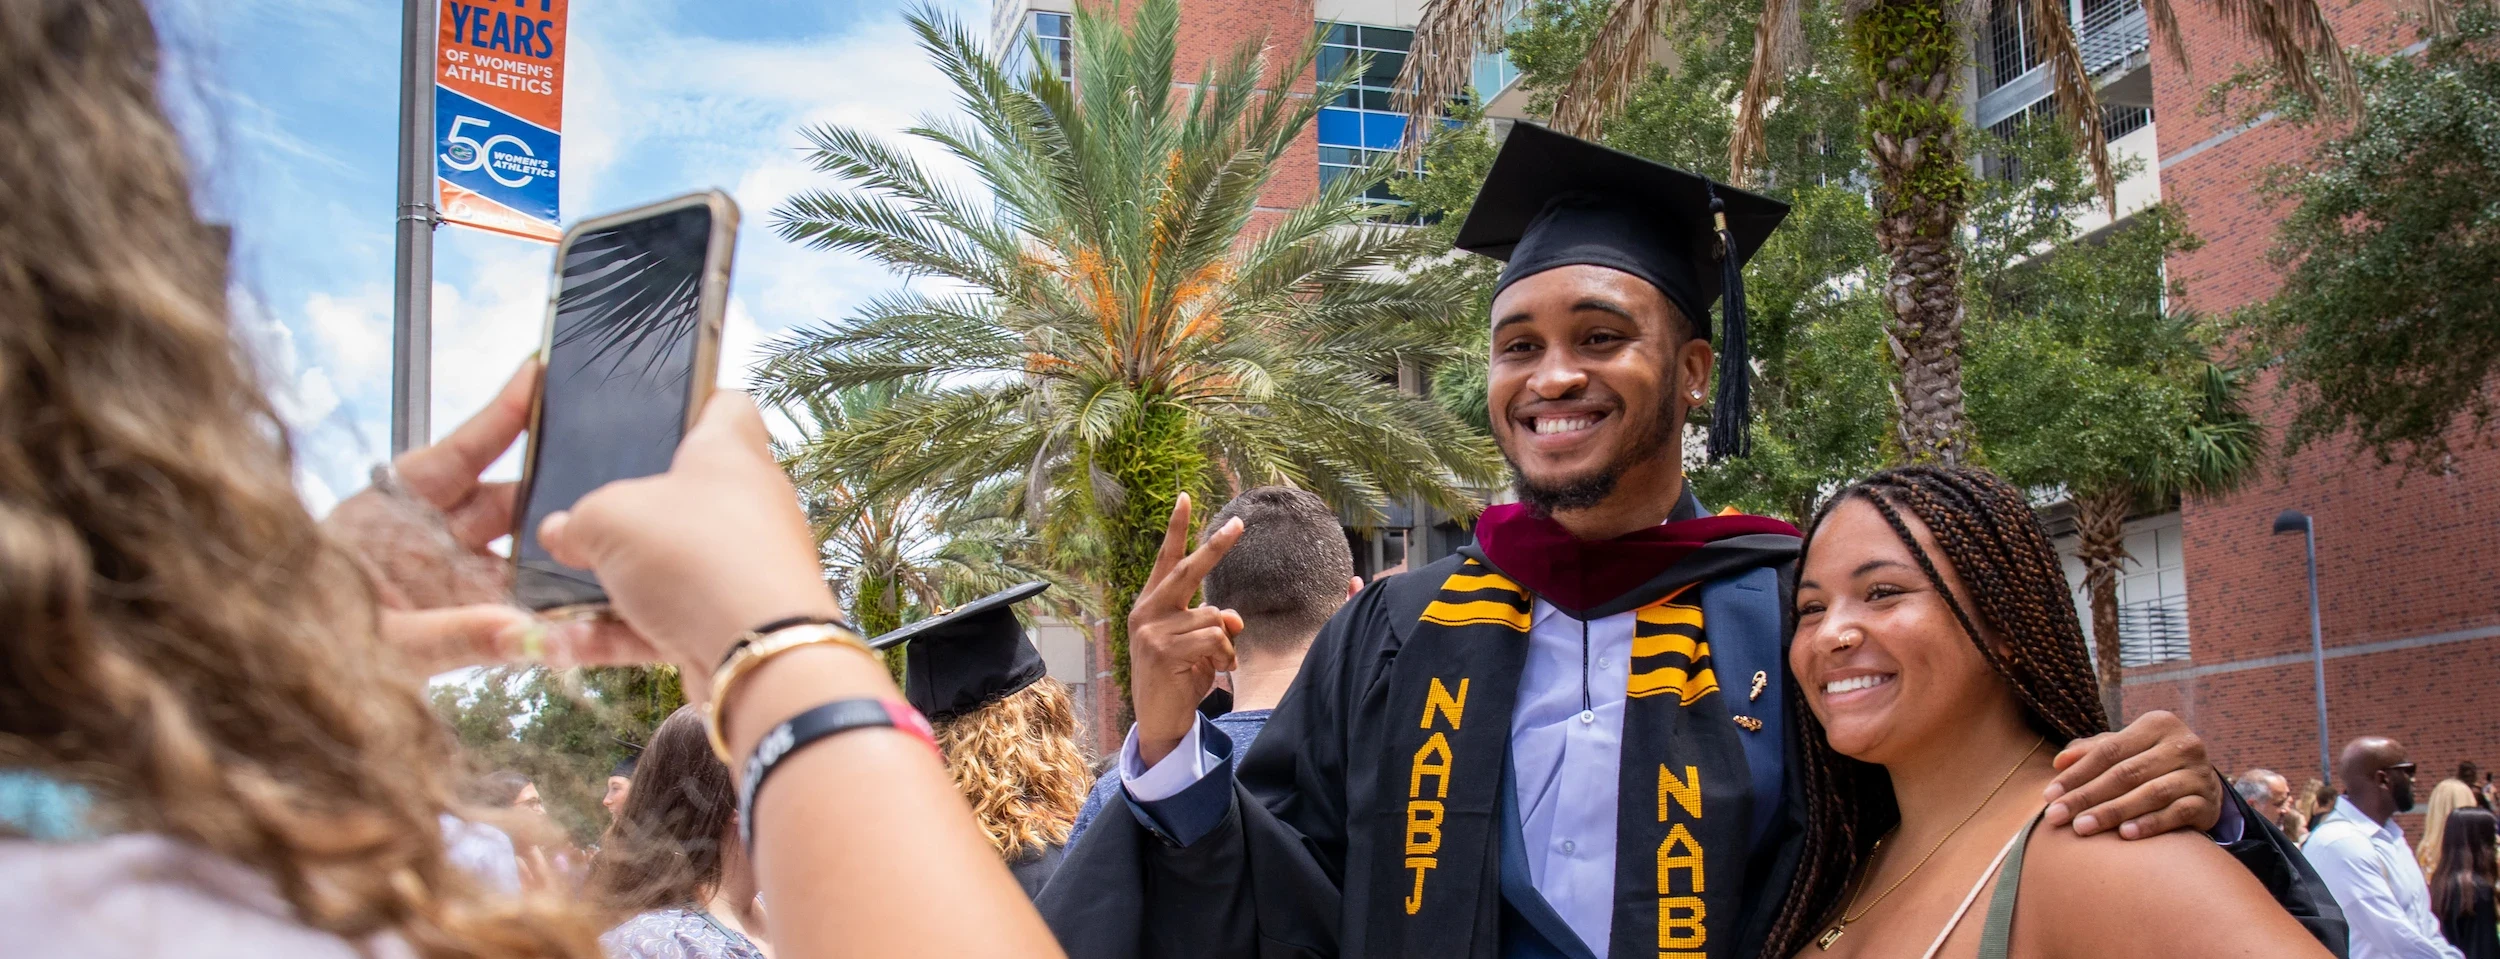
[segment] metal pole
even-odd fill
[[[2313,678],[2315,690],[2321,782],[2333,782],[2329,757],[2328,715],[2323,663],[2322,627],[2320,611],[2315,543],[2314,517],[2308,517],[2304,530],[2307,552],[2310,616],[2312,624],[2313,664]]]
[[[434,168],[434,77],[437,0],[403,0],[403,30],[399,161],[396,212],[396,253],[393,333],[392,450],[394,455],[429,443],[431,324],[432,233],[436,220],[433,204]]]

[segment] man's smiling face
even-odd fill
[[[1626,481],[1643,488],[1665,488],[1680,469],[1684,417],[1705,388],[1712,352],[1707,342],[1692,338],[1685,320],[1656,288],[1628,273],[1580,263],[1550,269],[1513,282],[1494,299],[1488,405],[1496,439],[1518,476],[1521,499],[1544,513],[1594,508]]]

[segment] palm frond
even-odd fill
[[[1418,160],[1431,123],[1436,122],[1445,106],[1466,90],[1476,54],[1500,47],[1503,31],[1518,0],[1431,0],[1415,28],[1409,53],[1392,88],[1392,109],[1408,117],[1399,152],[1399,163],[1410,168]]]
[[[1615,115],[1649,67],[1647,52],[1651,43],[1660,36],[1665,16],[1681,8],[1681,0],[1620,0],[1562,91],[1554,111],[1553,124],[1556,130],[1591,140],[1600,138],[1605,121]]]
[[[2063,0],[2029,0],[2028,16],[2038,31],[2035,40],[2050,69],[2054,97],[2060,113],[2090,167],[2099,194],[2112,219],[2117,217],[2116,183],[2107,149],[2107,138],[2093,78],[2085,71],[2077,39],[2067,18],[2067,8]]]
[[[2361,106],[2354,70],[2318,0],[2205,0],[2209,10],[2265,50],[2270,66],[2297,96],[2314,105],[2330,102],[2346,114],[2356,114]],[[2183,74],[2193,76],[2173,0],[2141,0],[2149,23]],[[2324,85],[2317,78],[2321,71],[2328,77]]]
[[[1802,18],[1803,0],[1765,0],[1755,30],[1753,58],[1740,97],[1738,112],[1731,135],[1729,164],[1733,186],[1746,187],[1753,185],[1753,164],[1764,152],[1764,130],[1769,102],[1782,94],[1786,76],[1802,61],[1805,42]]]

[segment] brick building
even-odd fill
[[[2463,448],[2443,474],[2403,476],[2336,442],[2306,451],[2245,493],[2186,503],[2177,515],[2191,641],[2186,659],[2130,668],[2126,683],[2128,712],[2162,707],[2181,713],[2212,741],[2216,759],[2230,769],[2266,764],[2298,780],[2315,774],[2318,761],[2302,537],[2271,533],[2277,512],[2295,508],[2315,518],[2331,748],[2361,734],[2387,734],[2406,744],[2418,766],[2421,793],[2468,758],[2488,767],[2500,758],[2500,600],[2487,588],[2500,556],[2500,450]],[[2252,124],[2198,109],[2210,85],[2261,54],[2204,6],[2181,6],[2181,25],[2194,63],[2186,76],[2163,59],[2153,78],[2161,183],[2207,245],[2170,261],[2189,308],[2219,314],[2271,294],[2279,279],[2263,260],[2283,210],[2259,194],[2266,168],[2306,157],[2316,142],[2306,131],[2270,120]],[[2418,37],[2393,5],[2321,0],[2344,44],[2377,53],[2416,49]],[[2267,382],[2260,390],[2268,419],[2279,426],[2288,416]],[[2418,836],[2418,816],[2405,823]]]
[[[2130,561],[2120,588],[2128,715],[2160,707],[2178,712],[2210,740],[2215,760],[2229,770],[2268,765],[2298,781],[2318,773],[2302,538],[2271,533],[2276,513],[2293,508],[2313,516],[2317,532],[2332,747],[2369,732],[2394,736],[2412,749],[2423,792],[2464,758],[2500,766],[2500,739],[2487,716],[2500,704],[2500,600],[2481,587],[2500,567],[2500,449],[2462,451],[2445,474],[2401,476],[2331,443],[2307,451],[2241,494],[2133,519],[2126,527]],[[2105,106],[2104,127],[2116,156],[2140,161],[2140,170],[2120,184],[2120,220],[2166,197],[2180,205],[2205,246],[2169,264],[2187,292],[2181,306],[2216,314],[2265,298],[2278,280],[2263,259],[2281,213],[2256,191],[2267,167],[2308,155],[2310,135],[2280,122],[2247,123],[2203,108],[2207,89],[2261,54],[2204,5],[2178,5],[2192,66],[2185,72],[2153,47],[2137,0],[2070,0],[2068,13]],[[1308,200],[1333,169],[1366,161],[1365,151],[1394,148],[1404,121],[1387,110],[1387,91],[1423,6],[1422,0],[1190,0],[1184,7],[1177,75],[1185,80],[1249,35],[1290,44],[1331,23],[1322,68],[1368,52],[1374,61],[1363,87],[1328,107],[1293,150],[1260,204],[1271,218]],[[1998,0],[1975,40],[1966,101],[1976,125],[2001,130],[2053,107],[2022,0]],[[1359,570],[1367,576],[1438,557],[1466,540],[1464,529],[1427,511],[1394,509],[1386,525],[1348,530]],[[1029,35],[1066,69],[1072,0],[996,0],[991,28],[995,49],[1019,56]],[[1086,690],[1097,745],[1116,743],[1100,644],[1058,634],[1052,669]],[[2416,39],[2392,5],[2322,0],[2344,43],[2373,51],[2403,50]],[[1506,61],[1491,55],[1475,64],[1475,86],[1494,117],[1518,116],[1524,98]],[[2271,423],[2285,421],[2268,382],[2256,391]],[[2052,507],[2051,527],[2069,526]],[[2110,224],[2096,213],[2086,230]]]

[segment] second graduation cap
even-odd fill
[[[923,619],[871,639],[870,645],[880,651],[907,642],[915,644],[906,657],[904,690],[907,701],[932,721],[944,721],[966,714],[1029,686],[1047,674],[1047,667],[1014,613],[1013,605],[1047,590],[1046,582],[1030,582],[981,598],[947,613]]]
[[[1709,306],[1725,295],[1710,450],[1713,460],[1749,452],[1749,358],[1741,268],[1786,216],[1787,204],[1526,122],[1513,124],[1455,241],[1456,248],[1506,262],[1496,289],[1556,267],[1583,264],[1619,269],[1652,285],[1690,321],[1698,336],[1712,340]]]

